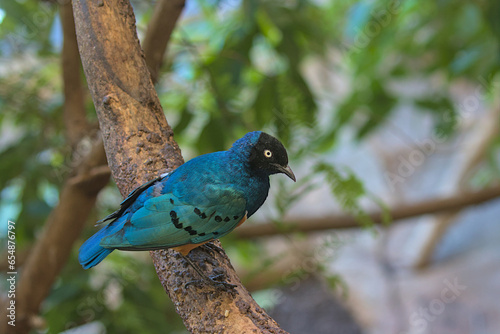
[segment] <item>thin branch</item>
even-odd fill
[[[71,3],[60,5],[60,16],[63,33],[63,45],[61,54],[64,89],[64,107],[63,116],[66,133],[66,137],[71,147],[75,147],[87,132],[89,127],[86,117],[85,102],[84,104],[85,96],[81,76],[81,63],[77,43]]]
[[[419,253],[418,258],[414,265],[415,268],[421,270],[427,267],[431,262],[432,258],[434,254],[434,250],[448,230],[451,225],[460,217],[461,209],[458,209],[453,211],[440,214],[436,216],[433,222],[434,224],[432,231],[425,242]]]
[[[122,195],[126,196],[133,188],[166,171],[170,171],[183,163],[181,153],[173,137],[173,133],[166,120],[139,45],[135,25],[135,18],[130,2],[122,0],[110,0],[103,2],[81,0],[73,2],[79,47],[83,65],[103,134],[105,148],[113,176]],[[180,254],[172,250],[150,252],[160,281],[172,300],[187,329],[193,332],[224,333],[239,333],[262,332],[287,333],[261,309],[242,285],[224,252],[217,256],[198,249],[191,252],[190,257],[193,261],[205,261],[203,268],[210,271],[217,267],[218,272],[225,272],[229,282],[237,285],[235,292],[231,293],[205,286],[186,288],[185,283],[197,278],[196,273],[186,267],[186,262],[180,258]]]
[[[458,174],[456,188],[462,190],[466,188],[472,174],[483,161],[488,152],[488,149],[498,136],[499,128],[500,108],[499,99],[496,99],[491,110],[481,119],[476,124],[475,130],[470,137],[462,151],[465,155],[465,160]],[[419,269],[423,269],[430,264],[436,247],[443,237],[459,216],[460,209],[443,214],[437,217],[431,234],[423,247],[415,264],[415,268]]]
[[[185,5],[185,0],[159,0],[156,5],[153,15],[148,27],[146,35],[142,44],[146,60],[147,66],[151,74],[151,79],[155,84],[158,80],[159,73],[167,47],[169,41],[172,33]]]
[[[397,221],[418,216],[452,211],[479,204],[500,197],[500,185],[496,185],[488,188],[473,192],[469,191],[445,198],[439,198],[406,205],[400,205],[389,210],[389,214],[393,221]],[[248,224],[240,226],[234,233],[241,238],[253,238],[293,232],[309,232],[332,229],[337,229],[360,228],[361,226],[352,215],[337,214],[326,217],[298,220],[290,220],[288,223],[289,228],[280,228],[275,224],[271,223],[253,224]],[[376,211],[369,214],[370,218],[377,224],[382,224],[384,213]]]

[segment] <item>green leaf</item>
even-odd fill
[[[353,214],[358,221],[365,227],[373,226],[374,223],[365,211],[361,207],[359,203],[360,199],[365,195],[365,190],[362,184],[351,171],[345,171],[344,173],[340,173],[336,168],[326,163],[322,162],[317,164],[314,169],[315,173],[320,173],[324,174],[332,192],[340,206],[349,213]]]

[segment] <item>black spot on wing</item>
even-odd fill
[[[173,204],[174,204],[174,201],[171,197],[170,199],[170,203]]]
[[[215,218],[214,218],[216,222],[221,222],[222,221],[222,217],[220,216],[215,216]]]
[[[198,234],[196,230],[192,229],[192,227],[190,226],[188,226],[183,229],[188,232],[191,235],[196,235]]]
[[[183,224],[181,223],[179,223],[179,219],[177,217],[176,219],[172,219],[172,222],[176,228],[181,229],[183,228]]]
[[[236,220],[240,217],[238,216],[233,216],[233,219]]]
[[[194,211],[194,213],[200,217],[202,219],[208,218],[207,217],[207,215],[198,208],[195,208]]]
[[[230,220],[230,218],[229,217],[225,217],[224,220],[224,222],[229,222]]]
[[[197,235],[201,236],[205,236],[207,234],[205,233],[200,233]]]
[[[179,218],[178,218],[176,213],[173,209],[171,212],[170,210],[170,215],[172,223],[173,223],[176,228],[181,229],[183,228],[183,224],[179,222]]]

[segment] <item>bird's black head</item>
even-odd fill
[[[271,174],[283,173],[289,177],[294,181],[296,181],[295,175],[288,165],[288,156],[286,150],[281,142],[275,138],[263,132],[261,132],[256,143],[252,147],[249,157],[249,163],[252,169],[262,171]]]

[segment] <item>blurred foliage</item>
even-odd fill
[[[495,0],[441,0],[432,2],[372,0],[359,1],[253,0],[188,0],[182,22],[172,37],[167,62],[157,89],[168,119],[184,152],[189,156],[227,148],[232,141],[251,130],[263,130],[276,134],[289,149],[293,165],[311,169],[310,176],[301,176],[297,185],[276,184],[280,195],[271,201],[275,208],[274,220],[279,222],[291,206],[317,185],[318,175],[331,184],[333,193],[346,210],[358,214],[361,221],[365,221],[358,202],[366,192],[355,176],[325,163],[321,154],[335,147],[343,129],[353,130],[361,141],[387,121],[398,105],[410,104],[433,116],[437,134],[453,136],[461,110],[452,101],[448,87],[455,80],[465,80],[481,86],[489,94],[497,77],[500,63],[500,4]],[[71,167],[71,152],[65,140],[62,118],[62,90],[60,56],[62,34],[56,6],[53,2],[33,0],[0,0],[0,154],[1,216],[3,222],[8,218],[16,220],[18,249],[27,247],[33,243],[51,209],[57,204],[58,192]],[[182,325],[164,294],[149,262],[137,260],[134,256],[114,254],[97,269],[83,272],[78,264],[77,247],[42,310],[51,333],[94,320],[101,320],[111,333],[182,332]],[[335,101],[333,107],[319,108],[321,98],[315,90],[306,69],[309,62],[315,62],[344,78],[342,92],[330,92]],[[228,239],[224,242],[236,259],[255,272],[273,264],[273,258],[265,259],[255,268],[255,256],[263,257],[263,248],[251,242]],[[413,78],[436,82],[424,92],[406,96],[395,89],[399,83]],[[139,33],[144,32],[152,12],[154,1],[134,1]],[[102,194],[94,216],[101,217],[117,205],[117,191]],[[476,183],[487,184],[488,169],[476,176]],[[87,103],[89,118],[96,118],[90,98]],[[498,171],[498,164],[492,154],[490,169]],[[0,242],[3,250],[5,231],[2,227]],[[95,232],[89,227],[85,237]]]
[[[360,222],[366,226],[372,225],[372,221],[365,211],[361,207],[359,201],[365,194],[365,189],[361,183],[351,171],[347,171],[343,173],[330,165],[323,162],[320,162],[315,169],[315,173],[324,173],[326,177],[326,181],[330,184],[331,190],[340,206],[346,211],[352,214]]]

